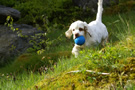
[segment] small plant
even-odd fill
[[[22,36],[22,31],[17,28],[14,28],[13,23],[13,18],[11,16],[7,16],[5,24],[6,26],[10,27],[10,28],[12,31],[17,33],[18,37],[28,37],[23,35]]]
[[[32,39],[28,42],[32,45],[34,46],[29,48],[28,47],[27,52],[38,52],[36,53],[40,54],[46,51],[49,51],[51,46],[54,45],[58,42],[62,41],[64,39],[60,39],[63,37],[63,34],[61,34],[57,37],[55,39],[51,39],[49,36],[51,32],[51,30],[53,30],[56,26],[55,27],[56,23],[54,26],[50,27],[49,24],[48,18],[44,16],[42,17],[43,21],[43,25],[36,24],[37,29],[42,30],[44,33],[35,34],[34,36],[30,36],[30,37],[28,35],[24,35],[22,34],[22,30],[19,30],[19,28],[14,28],[13,22],[13,18],[10,16],[8,16],[6,20],[5,26],[6,24],[13,32],[17,33],[18,37],[27,38],[29,37],[30,38]],[[16,46],[12,47],[15,48],[15,47]]]

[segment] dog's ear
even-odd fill
[[[91,32],[88,32],[88,25],[85,21],[84,23],[84,29],[86,34],[87,32],[91,38],[93,36],[89,33]]]
[[[69,31],[68,29],[65,33],[66,37],[70,39],[72,35],[72,30],[70,26]]]
[[[86,22],[82,22],[84,23],[84,30],[88,30],[88,24]]]

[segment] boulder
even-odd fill
[[[21,30],[23,35],[27,35],[27,39],[26,37],[19,37],[17,33],[18,32],[13,32],[13,31],[9,29],[11,28],[1,25],[0,26],[0,67],[3,63],[7,62],[7,58],[11,58],[18,55],[23,53],[27,51],[26,50],[30,47],[33,47],[31,46],[33,45],[28,42],[33,39],[30,37],[33,36],[36,34],[42,33],[44,32],[40,31],[33,27],[29,25],[24,24],[18,25],[20,24],[15,24],[14,26],[15,28],[19,28],[19,30]]]
[[[8,16],[9,16],[13,17],[14,21],[18,20],[21,16],[20,12],[18,10],[8,7],[7,7],[0,5],[0,23],[2,24],[6,22],[7,15]]]

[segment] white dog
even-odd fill
[[[65,32],[66,37],[70,38],[72,35],[73,33],[73,39],[74,39],[80,36],[84,36],[85,38],[85,42],[84,44],[80,46],[80,45],[75,44],[72,50],[72,54],[75,54],[73,55],[78,56],[80,48],[84,48],[85,46],[89,47],[97,45],[100,43],[102,43],[103,46],[107,41],[108,37],[108,32],[106,27],[102,22],[102,14],[103,8],[102,6],[103,0],[98,0],[98,11],[97,13],[96,20],[91,22],[88,24],[86,22],[80,21],[76,21],[71,24],[69,30]]]

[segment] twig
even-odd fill
[[[86,70],[86,72],[95,73],[105,75],[109,75],[110,73],[97,72],[95,71],[90,70]],[[83,71],[80,70],[76,70],[78,71],[71,71],[66,74],[73,73],[78,73]]]

